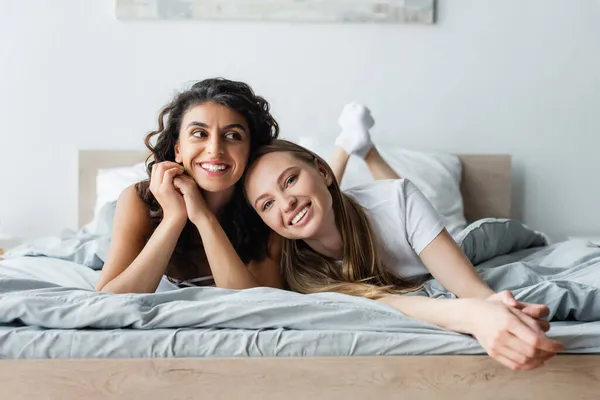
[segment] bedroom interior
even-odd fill
[[[0,1],[0,23],[7,34],[0,38],[1,67],[0,114],[6,127],[0,135],[0,325],[0,391],[14,398],[328,398],[389,398],[401,395],[426,399],[535,398],[596,399],[600,390],[600,220],[598,172],[600,86],[600,5],[590,2],[536,1],[360,0],[271,1],[219,0],[117,0],[97,2],[27,0],[22,2]],[[474,338],[397,316],[368,300],[324,297],[307,300],[264,288],[237,292],[210,288],[184,289],[187,294],[111,295],[95,293],[94,284],[105,260],[116,199],[124,188],[146,177],[144,139],[166,99],[196,80],[214,76],[243,80],[270,101],[284,138],[296,141],[327,159],[339,129],[336,122],[343,103],[359,99],[370,107],[377,121],[371,133],[385,160],[417,185],[445,219],[454,238],[493,288],[504,285],[530,300],[547,301],[553,317],[548,335],[566,344],[566,350],[534,371],[512,371],[485,354]],[[342,189],[369,181],[367,168],[351,160]],[[109,304],[113,313],[92,315],[94,304]],[[196,318],[191,304],[211,311]],[[297,319],[299,309],[319,317]],[[234,304],[244,304],[248,310],[237,312]],[[497,271],[513,268],[504,279]],[[357,320],[345,327],[343,318]],[[345,303],[349,309],[335,313]]]

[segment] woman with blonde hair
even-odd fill
[[[489,354],[504,365],[514,369],[536,369],[564,347],[545,335],[550,325],[542,319],[549,312],[546,306],[517,302],[508,291],[496,293],[483,282],[472,265],[446,230],[438,213],[413,183],[400,177],[386,164],[372,144],[368,130],[374,124],[368,109],[358,104],[349,104],[339,118],[343,130],[337,140],[332,168],[316,154],[292,142],[277,140],[260,148],[246,175],[245,188],[248,201],[265,223],[282,238],[281,253],[282,274],[287,288],[301,293],[336,292],[373,299],[388,304],[405,314],[451,330],[474,335]],[[350,154],[363,158],[377,181],[341,192],[337,177],[342,175]],[[403,294],[414,291],[430,273],[442,285],[459,299],[437,299]]]

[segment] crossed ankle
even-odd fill
[[[352,153],[351,154],[361,158],[364,159],[369,155],[374,148],[373,142],[369,141],[366,145],[357,149]]]
[[[370,138],[368,131],[354,130],[351,131],[347,130],[343,130],[336,139],[335,144],[340,147],[349,154],[363,158],[369,152],[373,145]]]

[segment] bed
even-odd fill
[[[322,356],[316,351],[304,357],[285,357],[284,351],[272,356],[229,357],[225,356],[200,357],[139,357],[51,359],[32,358],[27,360],[9,359],[0,362],[0,388],[12,398],[57,398],[64,399],[88,397],[117,398],[265,398],[389,398],[403,395],[419,398],[471,399],[490,398],[526,399],[575,397],[581,399],[596,398],[600,392],[600,347],[595,340],[600,331],[594,323],[573,324],[566,322],[555,325],[558,332],[579,341],[580,346],[574,345],[575,353],[556,356],[543,368],[530,372],[512,372],[488,357],[465,351],[450,355],[437,355],[433,352],[425,352],[432,355],[416,355],[400,350],[392,355],[366,355],[358,351],[352,356]],[[459,155],[463,166],[462,192],[467,220],[471,222],[488,217],[507,218],[511,216],[511,178],[510,155]],[[129,165],[144,159],[146,153],[139,151],[81,151],[79,167],[79,220],[81,227],[92,218],[95,193],[95,176],[99,168]],[[218,334],[245,334],[241,330],[225,331]],[[0,339],[0,349],[9,343],[4,335],[4,341]],[[293,335],[293,329],[279,334]],[[70,330],[75,335],[84,331]],[[361,348],[360,339],[355,346]],[[131,344],[139,340],[134,337]]]

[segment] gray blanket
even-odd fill
[[[467,354],[483,353],[483,349],[471,338],[405,316],[393,309],[374,301],[333,293],[303,295],[275,289],[261,288],[239,291],[214,288],[189,288],[166,293],[115,295],[98,293],[89,288],[68,287],[3,272],[2,266],[25,260],[13,254],[14,259],[0,262],[0,357],[98,357],[284,355]],[[543,236],[514,221],[485,220],[468,228],[458,241],[471,259],[477,258],[477,267],[483,279],[496,290],[509,289],[523,301],[548,304],[552,320],[575,321],[554,324],[549,336],[558,333],[570,352],[600,352],[600,323],[587,321],[600,321],[600,248],[584,241],[570,241],[547,246]],[[417,295],[449,298],[454,296],[431,279]],[[53,258],[57,264],[69,261]],[[33,264],[37,258],[25,258]]]

